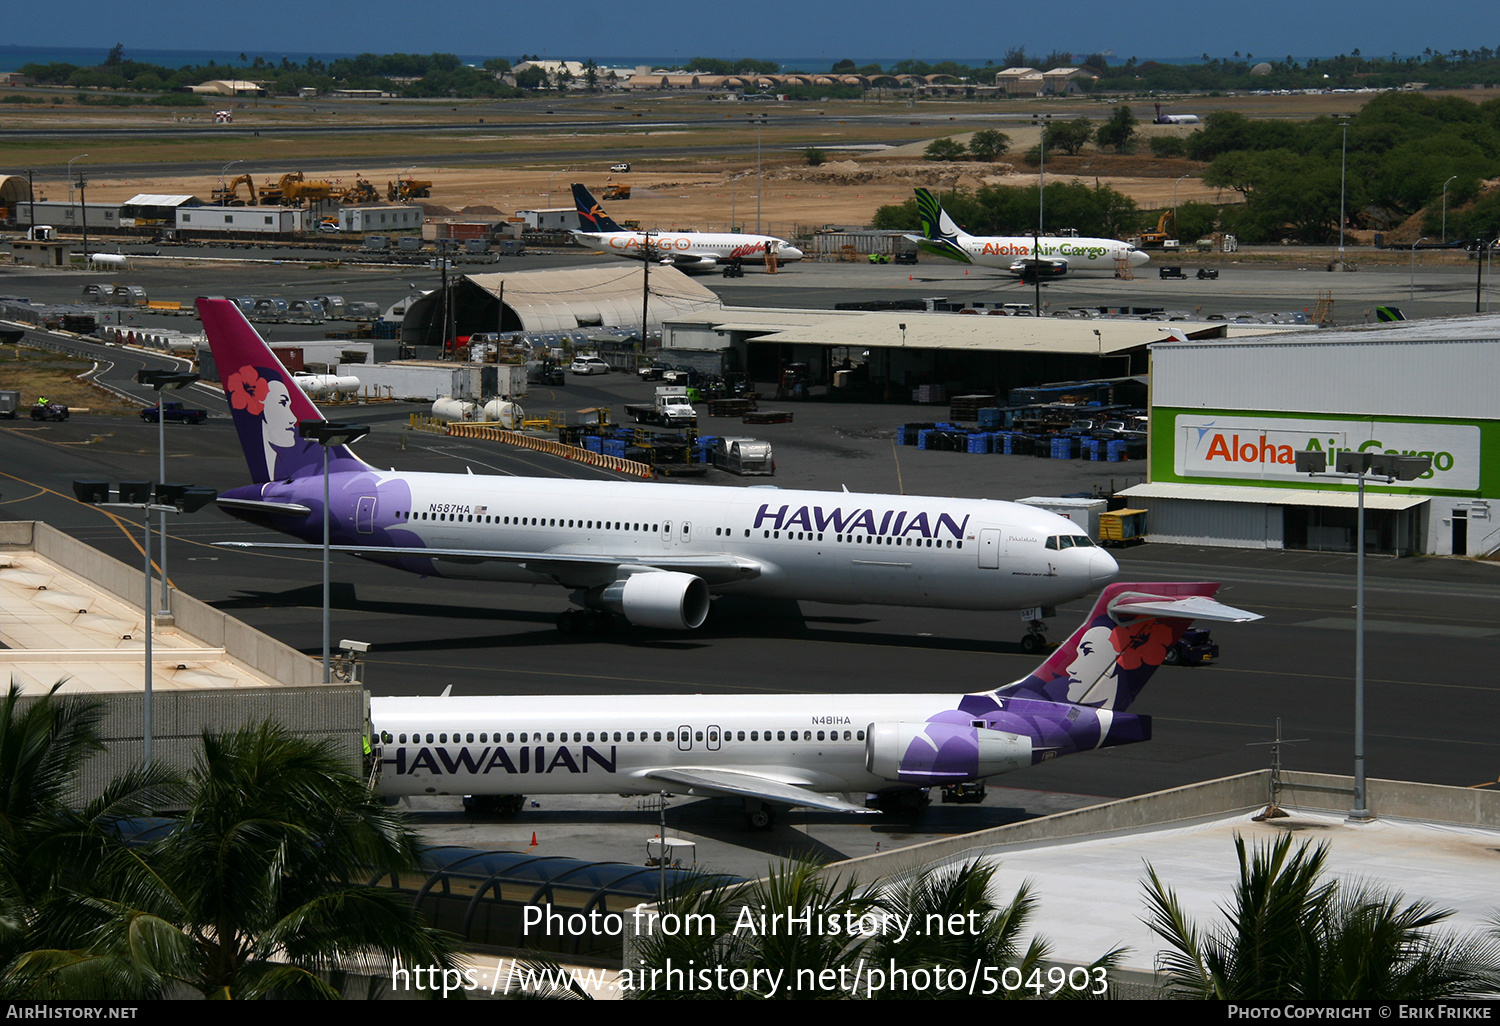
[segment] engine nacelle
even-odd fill
[[[888,780],[921,785],[933,785],[988,777],[1029,766],[1032,762],[1032,739],[1028,736],[976,727],[968,724],[930,721],[870,724],[866,736],[866,767],[869,772]]]
[[[669,571],[648,571],[633,574],[603,588],[598,601],[603,607],[622,614],[634,625],[664,629],[684,630],[697,628],[703,623],[709,610],[710,597],[707,583],[694,575]]]

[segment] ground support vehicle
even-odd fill
[[[1187,277],[1180,266],[1172,265],[1174,266],[1163,266],[1159,268],[1159,279],[1177,279],[1186,280]]]
[[[70,415],[69,406],[40,399],[31,407],[30,418],[35,421],[66,421]]]
[[[12,390],[2,390],[0,394],[0,418],[16,420],[20,406],[20,392]]]
[[[654,403],[627,404],[625,410],[637,423],[652,424],[674,427],[692,426],[697,424],[697,412],[688,400],[685,387],[664,386],[659,388]]]
[[[1194,666],[1215,661],[1219,656],[1219,646],[1212,641],[1210,630],[1190,628],[1184,632],[1181,638],[1167,650],[1163,662],[1168,665]]]

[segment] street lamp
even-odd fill
[[[92,505],[143,510],[144,644],[143,733],[143,764],[150,766],[153,755],[153,670],[152,659],[153,615],[151,609],[151,583],[152,573],[150,520],[152,511],[183,513],[195,512],[216,498],[215,489],[190,485],[144,482],[119,482],[118,501],[110,502],[110,486],[108,482],[74,480],[72,489],[78,501]]]
[[[367,425],[351,424],[318,420],[298,421],[298,433],[300,437],[316,441],[322,447],[324,490],[323,500],[322,615],[322,650],[323,684],[331,683],[330,644],[330,563],[329,462],[328,451],[330,446],[347,446],[368,434],[370,429]]]
[[[1347,129],[1350,123],[1347,115],[1339,115],[1342,132],[1341,155],[1341,182],[1340,205],[1340,241],[1338,255],[1339,270],[1345,270],[1345,257],[1346,251],[1345,244],[1346,216],[1345,212],[1347,149]]]
[[[136,377],[137,382],[152,387],[157,393],[158,444],[159,452],[159,478],[165,480],[165,464],[163,394],[164,390],[177,390],[199,381],[200,375],[189,372],[144,369],[137,372]],[[170,586],[168,577],[167,556],[166,509],[161,511],[159,535],[161,542],[161,598],[158,617],[171,618],[170,597]]]
[[[67,163],[67,177],[69,185],[68,203],[71,205],[73,198],[73,179],[71,169],[72,163],[78,160],[90,156],[86,153],[70,159]]]
[[[556,174],[569,169],[564,168],[556,170],[549,175],[547,180],[546,197],[546,203],[550,209],[552,191],[551,187],[552,181]]]
[[[1449,184],[1458,176],[1454,175],[1445,181],[1442,191],[1442,237],[1441,241],[1446,245],[1446,195]]]
[[[87,225],[85,188],[86,180],[81,173],[78,180],[80,203],[80,220],[82,232],[83,252],[85,268],[87,270],[89,263]]]
[[[1431,471],[1433,461],[1427,456],[1408,456],[1371,452],[1346,451],[1336,452],[1334,473],[1327,473],[1327,453],[1322,451],[1298,451],[1294,453],[1296,471],[1314,477],[1326,477],[1358,481],[1356,564],[1355,743],[1354,806],[1348,818],[1353,822],[1367,822],[1375,818],[1367,803],[1364,744],[1364,624],[1365,489],[1367,477],[1389,484],[1395,481],[1412,481]]]
[[[225,195],[225,181],[228,169],[236,164],[243,162],[243,158],[228,162],[221,170],[221,174],[219,183],[220,205],[225,206],[229,205],[228,201],[229,197]],[[252,201],[254,197],[252,194]]]
[[[1414,314],[1414,281],[1415,253],[1416,247],[1423,242],[1427,241],[1427,237],[1422,237],[1412,244],[1411,251],[1411,265],[1409,285],[1409,306],[1413,307],[1413,316]]]
[[[1173,229],[1174,237],[1181,238],[1180,231],[1178,225],[1178,204],[1177,200],[1178,190],[1181,181],[1192,175],[1189,173],[1179,177],[1174,183],[1173,200]]]
[[[762,230],[761,223],[762,180],[762,129],[766,121],[766,114],[755,114],[750,116],[757,129],[757,210],[756,233],[760,234]]]

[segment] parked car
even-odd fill
[[[638,376],[644,381],[651,381],[662,380],[665,373],[672,369],[669,365],[656,362],[642,366],[637,369]]]
[[[583,375],[608,374],[610,369],[607,363],[597,356],[578,356],[571,364],[569,369],[572,374]]]
[[[631,164],[627,162],[620,162],[612,165],[611,164],[610,171],[614,173],[627,173],[631,171]]]
[[[162,403],[161,416],[167,422],[176,422],[195,425],[200,424],[208,418],[209,414],[206,409],[185,407],[180,401],[165,399]],[[139,414],[142,420],[148,423],[156,423],[158,419],[157,406],[153,405],[141,409]]]

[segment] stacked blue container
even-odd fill
[[[1057,437],[1052,440],[1050,454],[1053,459],[1070,459],[1074,457],[1074,439],[1070,437]]]
[[[1128,458],[1126,454],[1128,443],[1126,440],[1120,439],[1107,442],[1107,461],[1114,462],[1125,460]]]
[[[918,432],[917,443],[918,448],[924,450],[928,448],[928,441],[933,432],[930,428],[929,430],[923,430]]]

